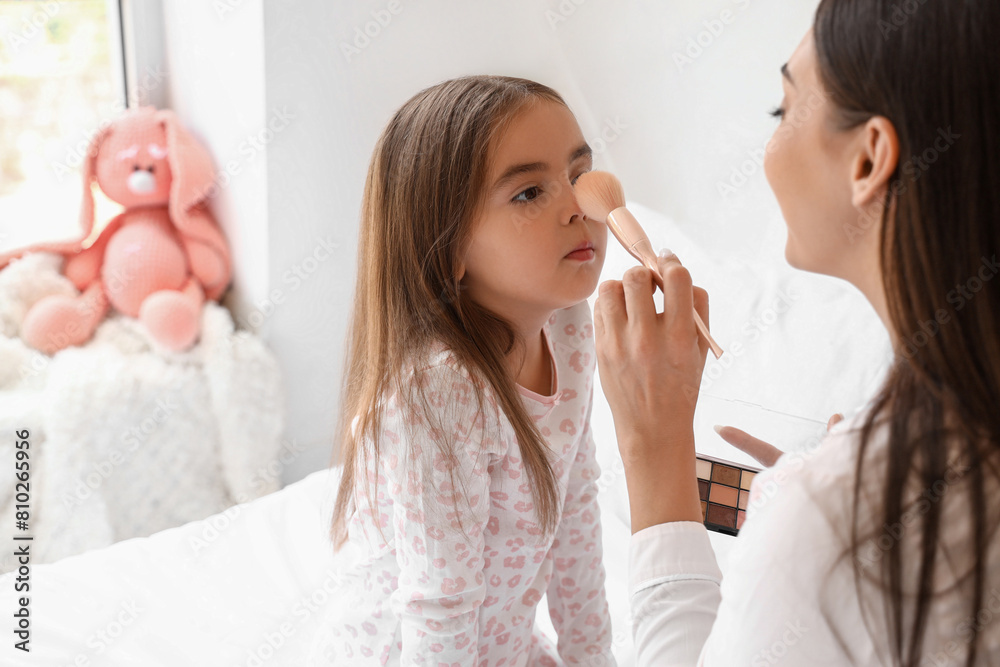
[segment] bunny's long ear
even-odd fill
[[[82,203],[81,204],[80,223],[83,233],[82,239],[88,238],[93,230],[94,218],[94,200],[92,190],[93,182],[96,178],[96,165],[101,146],[112,130],[113,123],[108,123],[97,131],[91,140],[84,162]]]
[[[211,191],[214,178],[214,168],[210,154],[178,121],[176,115],[172,110],[166,109],[156,111],[156,120],[164,126],[167,146],[167,158],[172,174],[172,181],[169,196],[169,214],[174,223],[182,233],[188,231],[188,211],[197,204],[207,198]]]

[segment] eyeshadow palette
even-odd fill
[[[698,454],[696,458],[698,485],[704,524],[708,529],[733,536],[737,535],[745,519],[751,482],[760,470],[731,462]]]

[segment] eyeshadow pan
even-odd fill
[[[712,467],[712,481],[735,487],[739,487],[740,477],[740,469],[717,463],[714,463]]]
[[[740,510],[746,510],[748,505],[749,492],[742,489],[739,493],[739,502],[738,506]]]
[[[731,507],[736,507],[738,500],[738,490],[732,487],[713,483],[711,489],[710,502]]]
[[[708,507],[706,521],[728,529],[736,530],[737,511],[735,508],[718,505],[709,502]]]
[[[708,500],[710,483],[703,479],[699,479],[698,482],[700,500],[704,501]]]
[[[711,480],[712,462],[702,459],[696,459],[697,478],[704,480]]]
[[[743,510],[739,510],[737,517],[737,530],[741,529],[746,517],[746,512]]]
[[[752,471],[746,470],[744,469],[742,472],[742,477],[740,485],[742,489],[749,490],[752,482],[757,473]]]

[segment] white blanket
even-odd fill
[[[234,504],[259,497],[280,488],[279,454],[285,411],[282,384],[276,361],[259,339],[235,330],[228,310],[211,301],[204,308],[200,341],[188,351],[177,353],[158,349],[139,321],[116,314],[106,318],[86,345],[64,349],[51,357],[28,348],[18,337],[21,321],[32,304],[50,293],[76,294],[74,286],[59,273],[60,256],[40,252],[17,260],[0,272],[0,434],[0,459],[9,463],[0,467],[0,525],[14,527],[14,431],[28,430],[30,437],[30,532],[35,536],[34,563],[43,563],[206,517]],[[0,573],[13,567],[13,550],[4,548],[0,560]]]

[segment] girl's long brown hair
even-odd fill
[[[491,387],[493,415],[498,403],[515,431],[543,532],[551,535],[558,517],[557,483],[547,456],[548,447],[523,404],[507,369],[506,356],[525,347],[509,322],[463,295],[457,271],[484,200],[492,149],[514,117],[530,104],[543,100],[566,105],[561,96],[549,87],[524,79],[500,76],[471,76],[449,80],[418,92],[394,114],[378,140],[370,162],[362,203],[355,297],[345,349],[345,364],[337,429],[343,473],[332,517],[331,537],[337,551],[347,539],[347,524],[359,485],[364,487],[369,507],[375,507],[376,483],[366,484],[365,470],[378,470],[383,402],[395,391],[421,385],[404,376],[408,367],[419,373],[431,342],[439,341],[450,349],[472,379],[480,411],[484,412],[484,387]],[[427,397],[420,393],[404,395],[404,405],[423,404],[423,415],[433,416]]]
[[[880,231],[880,265],[891,323],[900,338],[888,376],[860,430],[860,448],[855,475],[850,550],[859,598],[863,581],[874,584],[880,596],[893,664],[920,664],[929,615],[936,600],[935,575],[950,565],[938,558],[942,540],[958,533],[966,536],[963,543],[946,545],[973,563],[957,585],[973,619],[983,607],[989,551],[997,548],[999,497],[985,493],[1000,479],[996,463],[1000,444],[1000,278],[981,280],[984,263],[995,262],[1000,242],[1000,4],[994,0],[822,0],[815,15],[814,34],[820,77],[844,129],[855,127],[877,114],[892,121],[899,140],[899,161],[884,202]],[[891,536],[875,573],[863,571],[862,541],[875,539],[892,526],[910,526],[915,540]],[[888,443],[877,467],[865,455],[876,419],[886,421]],[[941,497],[923,506],[920,518],[911,525],[903,517],[914,508],[907,491],[915,486],[941,492]],[[969,508],[963,524],[942,531],[943,506],[960,500],[964,493]],[[881,475],[871,482],[882,490],[873,516],[863,516],[861,490],[869,475]],[[965,665],[974,665],[980,650],[981,626],[975,622],[964,647]],[[957,289],[979,283],[979,291]]]

